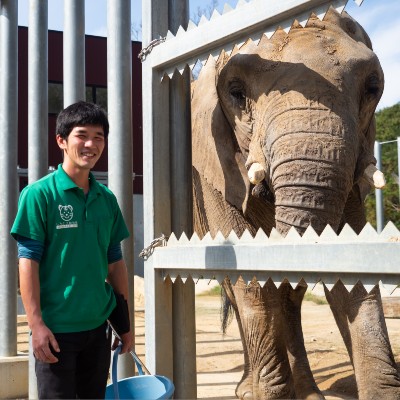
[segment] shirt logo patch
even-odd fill
[[[70,221],[73,217],[73,207],[70,205],[65,206],[59,205],[58,208],[60,212],[60,217],[61,215],[62,220],[66,221]]]
[[[58,207],[60,214],[61,219],[65,222],[57,225],[55,229],[75,228],[79,227],[78,226],[78,223],[75,221],[71,221],[73,217],[73,207],[70,205],[62,206],[64,205],[59,205]]]

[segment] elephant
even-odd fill
[[[373,151],[375,132],[374,113],[383,91],[384,77],[379,61],[363,28],[345,12],[339,13],[331,7],[322,21],[312,14],[305,27],[295,21],[289,33],[279,28],[270,39],[263,35],[259,43],[249,40],[240,47],[235,47],[230,54],[222,52],[217,60],[210,56],[191,88],[192,120],[192,162],[194,231],[202,238],[208,231],[213,236],[220,232],[227,237],[232,230],[240,237],[246,229],[253,235],[260,229],[269,234],[273,227],[284,236],[292,226],[302,235],[310,224],[319,235],[328,224],[338,233],[346,223],[358,234],[366,223],[364,200],[372,186],[383,187],[384,175],[377,169]],[[245,399],[279,399],[283,398],[324,399],[314,379],[308,362],[301,325],[301,304],[308,285],[302,280],[294,290],[285,279],[278,289],[271,280],[261,287],[257,280],[231,282],[227,276],[223,283],[227,299],[231,302],[240,330],[244,355],[244,374],[236,389],[237,397]],[[325,287],[325,293],[354,367],[359,399],[400,399],[400,379],[386,328],[378,284],[368,293],[359,281],[349,293],[340,279],[330,291]]]

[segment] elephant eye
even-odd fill
[[[367,95],[377,96],[380,94],[382,87],[381,82],[379,78],[376,74],[370,74],[366,80],[365,85],[365,91]]]
[[[235,105],[243,109],[245,106],[246,100],[246,96],[245,92],[242,88],[236,87],[232,87],[230,90],[230,95],[233,101],[234,105]]]

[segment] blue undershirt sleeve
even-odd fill
[[[44,248],[44,243],[39,241],[21,236],[17,236],[18,258],[25,258],[34,260],[40,262],[43,254]]]
[[[113,263],[121,260],[122,258],[122,256],[121,243],[116,243],[118,244],[110,245],[107,252],[108,264],[112,264]]]
[[[40,262],[44,249],[44,245],[42,242],[27,238],[26,237],[18,236],[17,242],[18,246],[18,257],[32,259],[38,262]],[[116,262],[122,259],[122,255],[121,244],[117,243],[118,244],[113,245],[108,248],[107,256],[109,264]]]

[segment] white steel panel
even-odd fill
[[[334,270],[336,275],[353,273],[360,274],[392,274],[397,276],[400,284],[400,271],[398,265],[400,254],[400,241],[391,243],[334,243],[302,244],[298,243],[286,244],[281,243],[264,245],[259,243],[239,245],[222,244],[218,245],[206,245],[202,244],[195,246],[160,247],[155,249],[153,256],[153,264],[155,268],[166,269],[185,269],[189,270],[196,269],[258,271],[279,271],[325,273],[330,273]]]
[[[148,67],[165,69],[178,64],[187,62],[188,59],[197,58],[211,53],[218,49],[224,48],[228,51],[238,42],[243,42],[248,38],[257,34],[261,35],[271,27],[275,30],[278,25],[287,20],[293,20],[299,15],[303,21],[305,13],[311,14],[312,11],[321,16],[330,5],[336,8],[341,8],[346,4],[347,0],[328,1],[324,0],[287,0],[283,1],[269,0],[252,0],[251,2],[238,6],[231,11],[208,21],[202,21],[197,28],[193,28],[187,31],[179,31],[176,37],[169,38],[162,44],[153,49]]]

